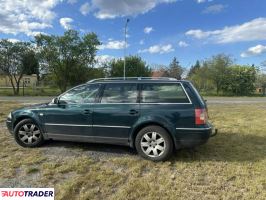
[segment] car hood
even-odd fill
[[[40,104],[34,104],[25,106],[18,109],[17,110],[33,109],[38,109],[47,107],[49,103],[42,103]]]

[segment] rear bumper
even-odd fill
[[[213,129],[215,128],[211,125],[209,123],[206,127],[192,128],[176,128],[177,135],[176,140],[177,138],[177,143],[179,143],[180,147],[183,148],[193,147],[196,146],[201,145],[207,142],[209,138],[215,136],[217,133],[217,129]]]

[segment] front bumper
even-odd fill
[[[11,124],[13,124],[11,120],[8,119],[6,122],[6,125],[10,133],[13,134],[13,125]]]
[[[207,142],[209,138],[215,136],[218,132],[218,130],[214,128],[211,124],[209,124],[205,127],[193,128],[177,128],[177,139],[179,144],[181,148],[189,148],[201,145]]]

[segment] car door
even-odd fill
[[[140,111],[139,112],[138,94],[137,83],[106,83],[103,87],[100,98],[98,103],[94,104],[93,115],[93,131],[96,137],[95,136],[96,141],[97,139],[101,142],[110,143],[117,143],[115,144],[124,143],[122,144],[128,143],[128,139],[130,130],[134,123],[138,120]]]
[[[84,84],[76,87],[70,90],[58,97],[58,103],[49,105],[44,114],[45,126],[46,131],[49,137],[54,138],[63,138],[67,139],[72,137],[73,139],[83,137],[88,137],[92,136],[92,106],[95,101],[97,95],[99,90],[100,84],[89,84],[91,85]]]

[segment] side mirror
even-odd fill
[[[56,97],[57,98],[53,98],[52,101],[53,104],[58,104],[59,102],[58,98]]]

